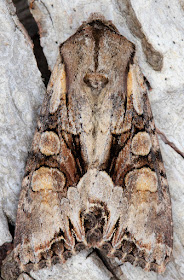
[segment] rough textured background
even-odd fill
[[[150,95],[151,104],[157,128],[161,131],[160,138],[160,143],[167,174],[172,200],[174,228],[174,244],[173,259],[168,265],[164,275],[158,275],[153,272],[146,273],[141,268],[137,268],[127,263],[122,266],[122,275],[116,279],[129,280],[145,279],[152,280],[184,280],[184,159],[184,80],[184,23],[183,19],[184,13],[182,0],[164,0],[160,1],[152,0],[101,0],[77,0],[73,1],[61,0],[48,0],[40,1],[36,0],[30,2],[32,12],[38,24],[41,36],[41,43],[51,71],[56,59],[59,45],[77,30],[83,21],[88,19],[91,12],[100,12],[109,20],[113,21],[120,33],[136,44],[140,65],[152,88]],[[0,4],[0,39],[1,43],[0,54],[1,80],[0,103],[0,186],[1,190],[0,195],[0,245],[11,240],[6,217],[15,222],[17,202],[26,157],[33,133],[37,112],[43,96],[44,88],[40,74],[37,68],[30,42],[17,19],[13,8],[9,1],[2,0]],[[87,253],[85,252],[73,257],[65,266],[57,265],[49,269],[45,269],[35,273],[30,273],[35,280],[51,279],[110,279],[111,275],[94,253],[86,259]],[[18,277],[20,279],[29,279],[27,275]]]
[[[11,3],[9,4],[4,1],[0,1],[0,74],[1,72],[0,81],[1,86],[0,91],[0,189],[0,246],[5,242],[11,241],[11,237],[8,230],[6,216],[15,223],[18,198],[20,190],[21,179],[24,173],[24,168],[28,150],[34,130],[36,115],[43,98],[44,92],[44,86],[33,54],[31,41],[15,15],[15,8]]]

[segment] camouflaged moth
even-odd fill
[[[18,207],[14,248],[14,259],[17,265],[17,270],[27,272],[33,269],[37,269],[57,263],[62,263],[81,250],[93,247],[101,250],[110,258],[117,257],[122,263],[127,261],[148,271],[152,270],[159,273],[163,272],[172,252],[172,220],[169,190],[154,123],[147,94],[148,87],[137,63],[134,45],[120,34],[112,23],[99,18],[84,23],[77,32],[60,46],[60,53],[53,71],[42,107],[33,141],[32,148],[28,158]]]

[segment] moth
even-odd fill
[[[76,33],[61,45],[58,59],[52,73],[35,132],[31,150],[28,157],[18,208],[16,226],[14,246],[14,258],[17,264],[18,270],[27,272],[33,269],[38,269],[58,263],[63,263],[73,255],[84,249],[97,248],[110,258],[118,258],[122,263],[129,262],[148,271],[152,270],[158,273],[163,273],[171,255],[173,239],[172,234],[172,225],[171,204],[167,180],[158,141],[154,122],[148,98],[148,88],[146,80],[140,70],[136,57],[135,46],[118,32],[115,26],[109,21],[99,18],[95,18],[83,24]]]

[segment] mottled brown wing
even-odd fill
[[[41,112],[34,137],[31,150],[29,154],[25,171],[25,176],[22,185],[17,214],[17,218],[14,245],[15,243],[15,257],[23,271],[27,271],[34,267],[34,269],[48,265],[55,261],[54,256],[57,260],[57,256],[64,253],[64,249],[62,243],[64,238],[69,244],[73,244],[73,238],[69,228],[69,223],[65,215],[61,210],[61,199],[63,204],[67,201],[67,190],[69,186],[75,186],[84,172],[80,163],[80,157],[76,157],[79,147],[75,146],[77,136],[72,131],[73,127],[68,128],[67,108],[66,99],[67,92],[65,67],[61,60],[60,56],[54,68],[42,107]],[[60,241],[60,244],[58,248],[50,250],[52,245]],[[65,131],[62,130],[65,126]]]
[[[105,234],[104,238],[108,239],[111,235],[113,247],[118,249],[113,253],[123,261],[127,261],[146,269],[155,271],[161,273],[165,270],[165,265],[168,261],[171,255],[173,239],[172,234],[172,223],[171,204],[168,185],[165,171],[160,150],[154,122],[147,94],[148,89],[143,76],[138,66],[135,57],[134,60],[129,66],[127,82],[127,87],[126,108],[123,126],[123,133],[119,134],[114,133],[108,172],[111,176],[115,185],[123,187],[123,193],[121,198],[124,205],[121,210],[120,217],[115,227],[116,231],[112,238],[112,231],[113,227]],[[112,218],[107,222],[110,224]]]

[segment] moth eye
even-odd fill
[[[87,73],[84,77],[83,81],[87,84],[87,86],[94,88],[99,90],[105,87],[109,80],[108,79],[105,75],[98,73]]]

